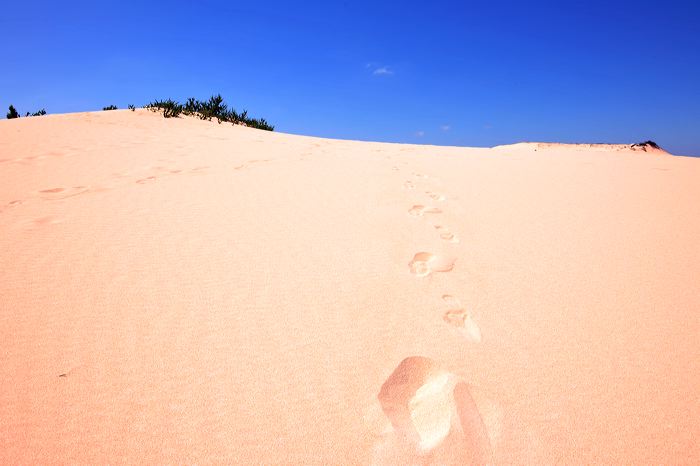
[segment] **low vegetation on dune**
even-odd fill
[[[201,101],[191,97],[183,104],[171,99],[163,100],[154,100],[143,107],[155,111],[162,111],[165,118],[175,118],[182,114],[190,116],[195,116],[201,119],[211,121],[214,117],[219,123],[226,122],[269,131],[274,131],[274,126],[270,124],[263,118],[255,118],[249,117],[247,111],[238,112],[234,109],[228,107],[221,95],[217,94],[207,100]],[[21,116],[14,106],[10,105],[6,115],[7,119],[13,119]],[[39,116],[48,114],[44,108],[34,113],[27,112],[25,116]],[[110,105],[102,108],[103,111],[115,110],[119,108],[115,105]],[[128,105],[128,110],[135,111],[135,105]]]
[[[222,96],[217,94],[204,101],[201,101],[194,98],[190,98],[183,104],[171,99],[165,100],[155,100],[144,107],[154,111],[162,110],[164,118],[170,118],[177,117],[181,114],[196,116],[204,120],[211,120],[215,117],[219,123],[226,122],[264,130],[273,131],[275,128],[262,118],[258,119],[249,117],[246,111],[238,112],[233,109],[229,109]]]
[[[662,149],[658,144],[651,140],[646,141],[634,144],[632,144],[632,148],[639,148],[643,150],[647,150],[645,149],[649,147],[656,149],[662,150]]]
[[[6,118],[9,119],[19,118],[20,116],[19,112],[16,109],[13,105],[10,105],[8,109],[8,113],[6,114]],[[42,108],[42,109],[36,112],[30,113],[32,112],[26,112],[25,117],[46,115],[47,114],[46,110]]]

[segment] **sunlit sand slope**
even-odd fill
[[[700,462],[700,160],[617,146],[520,145],[478,149],[354,142],[287,135],[186,118],[170,119],[143,110],[54,115],[0,122],[0,464],[82,463],[445,464],[465,462],[540,463],[696,464]]]

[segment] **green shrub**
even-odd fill
[[[201,109],[201,103],[194,98],[190,96],[185,104],[183,109],[183,113],[187,115],[193,115],[199,113]]]
[[[7,119],[13,119],[21,117],[13,105],[10,105],[8,110],[9,110],[7,114],[6,115]]]
[[[131,104],[129,104],[128,107],[129,110],[134,111],[135,111],[135,106]]]
[[[161,101],[157,100],[146,105],[145,107],[153,111],[163,110],[163,114],[165,118],[171,118],[178,117],[180,113],[182,113],[183,109],[182,105],[171,99],[167,99],[169,100]]]
[[[103,107],[103,111],[116,110],[118,109],[118,107],[114,105],[110,105],[106,107]]]
[[[177,117],[181,113],[188,115],[196,116],[204,120],[210,120],[215,117],[219,123],[224,122],[229,122],[235,124],[242,124],[249,127],[271,131],[274,131],[274,126],[270,125],[265,119],[256,119],[248,117],[247,110],[239,114],[233,109],[229,109],[222,96],[217,94],[204,101],[200,101],[192,97],[188,98],[184,105],[170,99],[164,101],[156,100],[144,106],[153,111],[157,111],[162,110],[165,118]]]

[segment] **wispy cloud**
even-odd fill
[[[377,68],[373,70],[373,75],[390,75],[394,74],[393,70],[386,66],[382,66]]]
[[[379,76],[386,76],[393,75],[394,71],[387,65],[383,65],[379,63],[375,62],[367,62],[364,66],[367,70],[371,71],[372,75]]]
[[[423,137],[425,134],[425,132],[421,130],[420,130],[415,133],[415,135],[418,137]]]
[[[451,127],[450,125],[443,125],[439,128],[444,132],[450,131]]]

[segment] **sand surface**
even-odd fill
[[[699,464],[700,456],[700,160],[614,146],[519,145],[480,149],[354,142],[272,133],[189,118],[169,119],[143,110],[53,115],[0,122],[0,464],[74,463],[419,464],[465,462],[464,448],[482,451],[492,463],[614,463]]]

